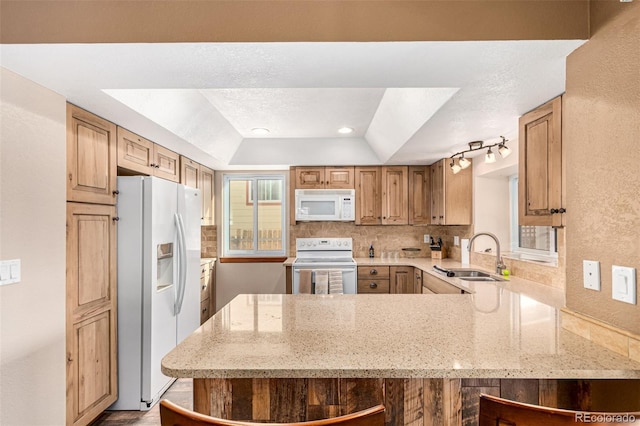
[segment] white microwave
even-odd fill
[[[295,189],[295,217],[296,221],[355,221],[355,190],[351,189]]]

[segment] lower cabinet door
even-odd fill
[[[66,423],[73,426],[88,425],[117,399],[117,347],[116,256],[116,206],[68,202],[67,207],[67,262],[66,285],[67,298],[66,311],[66,340],[67,360]]]

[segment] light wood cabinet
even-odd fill
[[[355,221],[356,225],[378,225],[382,223],[381,214],[382,205],[381,196],[381,167],[355,167],[355,173],[356,195],[356,213]]]
[[[389,225],[408,224],[408,166],[391,166],[389,167],[355,167],[356,196],[356,225],[377,225],[382,224]]]
[[[211,284],[210,286],[211,278],[211,270],[209,261],[201,261],[200,267],[201,271],[200,280],[200,299],[201,303],[200,322],[202,324],[210,318],[211,314],[210,304]]]
[[[153,174],[158,177],[166,179],[175,182],[179,182],[179,154],[176,153],[159,145],[155,144],[154,147],[154,166],[155,170]]]
[[[200,164],[184,156],[180,156],[180,165],[181,169],[180,178],[180,183],[187,186],[194,188],[199,188],[200,180]]]
[[[117,399],[116,272],[116,210],[115,206],[67,202],[67,252],[66,299],[67,401],[66,416],[68,425],[85,425],[90,423]]]
[[[294,172],[296,189],[355,189],[354,174],[354,167],[295,167]]]
[[[381,172],[382,194],[382,224],[389,225],[404,225],[408,224],[409,211],[408,198],[408,166],[390,166],[388,167],[382,167]]]
[[[390,290],[390,266],[358,266],[357,271],[357,293],[389,294]]]
[[[563,162],[561,132],[561,118],[562,98],[558,97],[522,116],[519,121],[519,185],[518,189],[519,207],[519,226],[564,226],[565,211],[563,176]]]
[[[67,104],[66,130],[67,134],[67,201],[114,205],[116,201],[117,171],[116,144],[116,125],[72,104]]]
[[[454,174],[449,166],[450,159],[443,159],[430,166],[431,172],[431,224],[440,225],[468,225],[472,224],[472,165],[456,174]]]
[[[390,294],[414,294],[421,292],[416,290],[415,281],[414,268],[407,266],[395,266],[390,268]]]
[[[408,212],[409,216],[408,220],[409,224],[414,225],[431,224],[431,178],[430,171],[428,166],[409,166],[408,171]]]
[[[201,189],[202,201],[202,225],[214,225],[214,171],[200,164],[200,183],[198,187]]]
[[[428,293],[439,294],[464,294],[465,291],[447,282],[428,273],[422,273],[422,293],[424,294]]]
[[[119,168],[134,172],[151,176],[155,176],[175,182],[179,182],[179,155],[172,151],[154,143],[122,127],[118,127],[117,132],[118,146],[117,150],[118,158],[117,164]]]

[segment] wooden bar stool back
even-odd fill
[[[640,425],[640,412],[618,413],[585,412],[553,408],[517,402],[481,393],[479,408],[479,426],[573,426],[584,424],[595,426],[632,425],[636,426]]]
[[[272,426],[328,426],[332,425],[353,426],[383,426],[385,419],[385,409],[383,405],[376,406],[354,413],[342,416],[331,418],[304,422],[288,423],[258,423],[242,421],[227,420],[213,417],[185,409],[167,400],[162,400],[160,403],[160,417],[162,426]]]

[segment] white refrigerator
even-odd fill
[[[161,373],[161,359],[181,341],[200,326],[200,240],[201,198],[200,190],[154,177],[118,177],[118,293],[118,400],[108,409],[115,410],[149,410],[174,380]]]

